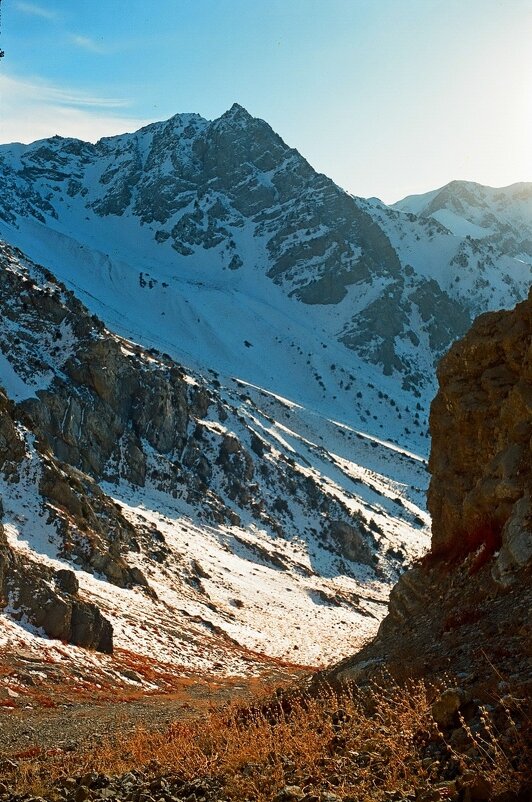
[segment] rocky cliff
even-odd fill
[[[74,572],[65,568],[55,570],[44,562],[35,559],[25,551],[14,548],[2,523],[3,507],[0,495],[0,607],[8,609],[14,620],[26,622],[37,628],[41,628],[49,637],[109,653],[113,651],[113,632],[111,624],[102,614],[97,605],[79,595],[79,585]],[[16,486],[27,469],[28,449],[32,449],[31,436],[16,419],[14,407],[9,402],[4,393],[0,390],[0,471],[4,482]],[[57,495],[67,487],[71,514],[73,494],[69,486],[70,477],[59,467],[51,457],[41,454],[41,459],[46,468],[46,483]],[[48,501],[49,515],[54,513],[54,507]]]
[[[462,557],[480,548],[487,556],[502,549],[496,561],[496,570],[500,576],[527,563],[532,556],[530,537],[532,515],[530,494],[532,486],[532,295],[513,311],[488,314],[477,319],[466,338],[456,343],[441,362],[438,371],[440,390],[432,405],[430,420],[432,447],[429,469],[432,475],[427,502],[432,516],[432,554],[443,558]]]
[[[532,524],[530,502],[532,483],[531,437],[532,431],[532,291],[527,300],[511,311],[480,316],[464,339],[454,345],[438,367],[440,390],[433,403],[431,413],[432,446],[429,503],[433,518],[432,550],[419,564],[403,575],[391,593],[388,614],[380,626],[377,638],[357,655],[341,663],[327,677],[335,681],[354,679],[362,683],[383,667],[399,678],[417,676],[440,682],[451,674],[464,691],[463,697],[491,702],[511,687],[515,698],[526,699],[530,692],[532,632],[529,613],[532,605]]]

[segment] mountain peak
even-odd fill
[[[251,116],[247,110],[243,106],[236,102],[234,102],[229,110],[225,114],[224,116],[228,115],[235,116],[243,116],[251,118]]]
[[[251,122],[255,119],[243,106],[235,102],[219,119],[221,121],[230,121],[241,125],[245,125]]]

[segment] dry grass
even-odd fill
[[[347,688],[339,693],[326,688],[317,696],[283,695],[273,701],[258,701],[251,707],[232,706],[212,711],[206,719],[174,723],[166,732],[133,731],[126,740],[103,739],[81,753],[46,754],[19,762],[12,790],[43,793],[62,778],[93,772],[116,775],[134,768],[147,767],[148,774],[171,774],[185,781],[203,777],[217,777],[223,783],[223,797],[234,802],[270,802],[286,785],[296,785],[318,798],[327,790],[344,800],[372,802],[389,798],[392,793],[402,797],[432,791],[432,799],[458,799],[457,792],[487,782],[494,797],[504,792],[515,794],[523,787],[532,755],[523,727],[530,724],[521,710],[519,728],[514,719],[516,714],[507,703],[498,707],[498,730],[486,709],[480,709],[474,724],[462,720],[464,743],[459,751],[448,743],[430,715],[435,691],[420,681],[401,688],[389,680],[361,694]]]

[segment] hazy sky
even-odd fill
[[[376,195],[389,202],[409,194],[433,189],[457,177],[497,186],[532,179],[532,0],[151,0],[3,0],[0,43],[6,54],[0,62],[0,141],[28,141],[56,134],[94,140],[182,112],[194,111],[212,120],[236,101],[266,121],[317,168],[352,193],[365,196]]]

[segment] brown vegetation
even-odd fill
[[[440,729],[433,715],[433,703],[439,692],[422,682],[411,682],[402,687],[387,677],[386,682],[359,693],[348,687],[337,693],[324,686],[318,695],[293,694],[287,706],[285,694],[269,704],[259,701],[252,707],[229,706],[220,711],[213,710],[206,719],[173,723],[166,731],[133,730],[127,738],[101,740],[81,752],[65,753],[54,751],[19,759],[9,780],[14,794],[30,791],[54,798],[53,787],[59,787],[66,778],[89,773],[115,775],[141,768],[148,778],[173,777],[173,782],[184,783],[201,778],[214,779],[223,799],[234,802],[300,799],[309,802],[324,800],[372,801],[410,797],[430,801],[450,799],[516,799],[525,786],[532,753],[527,736],[530,732],[530,719],[519,701],[509,696],[490,711],[485,707],[459,715],[452,733]]]

